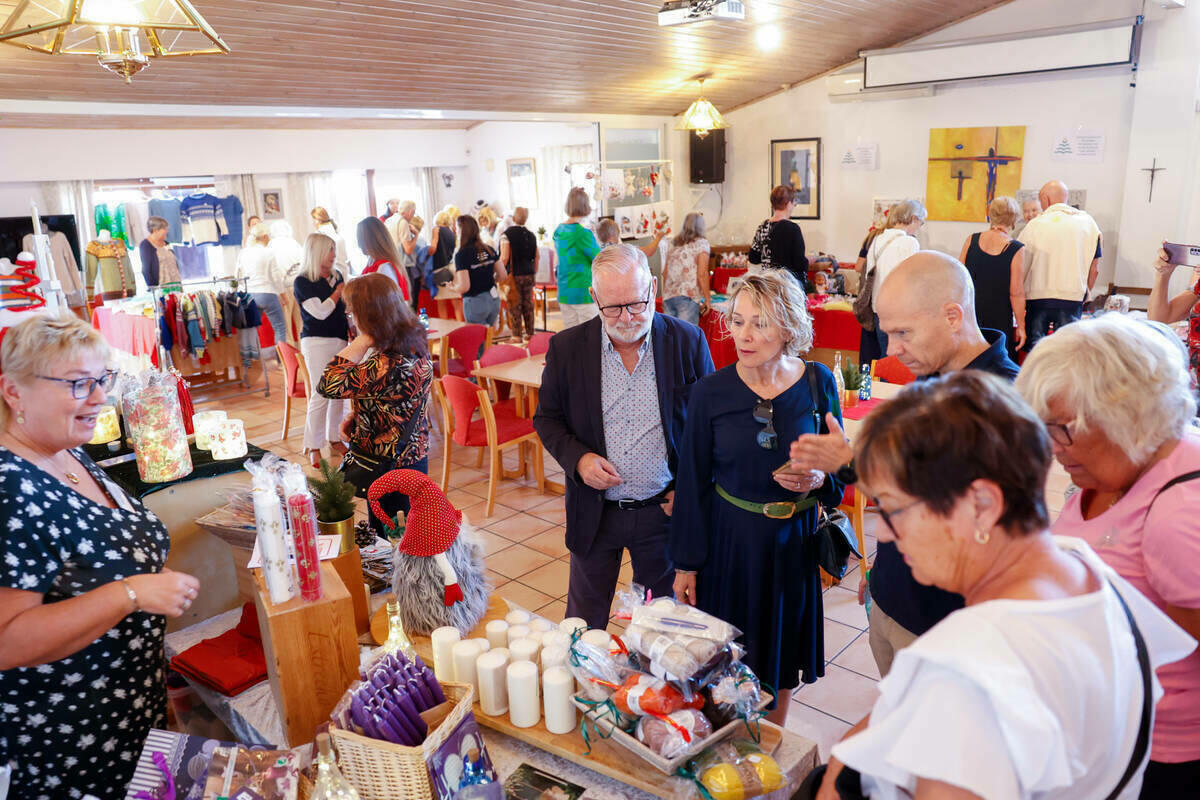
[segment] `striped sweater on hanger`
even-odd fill
[[[190,195],[182,200],[180,210],[184,241],[193,245],[218,244],[222,234],[228,233],[228,227],[219,198],[209,194]]]

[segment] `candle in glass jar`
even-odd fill
[[[515,661],[507,666],[506,685],[508,697],[510,722],[516,727],[527,728],[535,726],[540,721],[541,709],[538,694],[538,667],[530,661]]]
[[[115,407],[108,405],[100,407],[92,437],[87,444],[106,444],[119,440],[120,436],[120,426],[118,417]]]
[[[195,413],[192,418],[196,444],[197,449],[205,451],[211,450],[211,440],[220,424],[227,418],[227,412],[223,410],[207,410]]]
[[[454,681],[454,670],[452,652],[454,644],[461,640],[461,635],[457,628],[446,626],[435,629],[431,634],[431,643],[433,652],[435,677],[440,681]]]
[[[513,662],[524,661],[530,661],[536,663],[539,649],[539,644],[534,640],[527,638],[522,638],[515,640],[509,644],[510,657]]]
[[[488,622],[485,629],[487,638],[491,645],[495,648],[503,647],[507,646],[507,631],[509,627],[508,623],[504,620],[497,619]]]
[[[505,620],[510,626],[519,625],[528,625],[533,616],[527,611],[520,609],[514,609],[506,615]]]
[[[476,661],[482,652],[478,642],[470,640],[456,642],[452,648],[452,657],[454,678],[455,682],[472,685],[478,690],[476,675]]]
[[[564,734],[572,732],[576,726],[575,708],[571,700],[571,696],[574,690],[574,678],[565,667],[555,666],[545,671],[542,676],[546,729],[555,734]]]
[[[481,711],[488,716],[498,716],[508,712],[507,679],[507,656],[497,650],[480,655],[476,663],[476,670]]]
[[[511,648],[511,643],[518,639],[527,637],[530,632],[528,626],[521,624],[511,625],[506,631],[507,643]]]
[[[230,460],[247,456],[248,448],[243,421],[239,419],[226,419],[219,423],[215,432],[210,441],[213,460]]]

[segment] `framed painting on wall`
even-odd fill
[[[260,199],[263,219],[267,220],[284,219],[284,214],[282,204],[282,191],[279,189],[265,189],[260,191]]]
[[[795,201],[792,219],[820,219],[821,138],[771,140],[771,189],[782,184],[790,185],[795,190]]]
[[[1026,126],[998,126],[994,127],[931,128],[927,178],[928,218],[934,220],[976,222],[987,222],[987,207],[998,196],[1015,196],[1020,188]]]
[[[518,207],[537,208],[538,204],[535,158],[522,158],[520,159],[509,159],[506,163],[511,205],[513,209]]]

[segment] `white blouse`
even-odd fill
[[[1138,623],[1154,668],[1184,658],[1197,643],[1102,561],[1082,540],[1055,536],[1056,545],[1078,555],[1103,584],[1098,592],[1057,601],[995,600],[957,610],[897,655],[891,671],[879,684],[880,695],[872,711],[868,729],[832,747],[832,755],[863,774],[863,792],[874,800],[900,800],[915,793],[918,777],[945,782],[966,789],[987,800],[1106,798],[1128,767],[1140,726],[1144,686],[1132,634],[1125,614],[1108,581],[1120,592]],[[1121,800],[1135,800],[1141,791],[1142,769],[1120,795]],[[1157,679],[1152,679],[1155,703],[1163,694]]]

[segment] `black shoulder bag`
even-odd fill
[[[351,446],[339,466],[338,471],[343,473],[346,481],[356,487],[356,497],[366,498],[368,490],[372,483],[386,473],[396,468],[396,460],[366,453]],[[401,451],[407,444],[424,412],[411,415],[402,430],[399,447]]]
[[[815,533],[818,545],[818,565],[838,582],[845,576],[851,555],[861,560],[862,556],[857,549],[857,536],[847,516],[837,508],[830,510],[820,504],[819,520]],[[813,414],[817,433],[829,433],[824,421],[825,412],[821,408],[822,393],[819,388],[814,362],[806,362],[805,372],[814,402]]]

